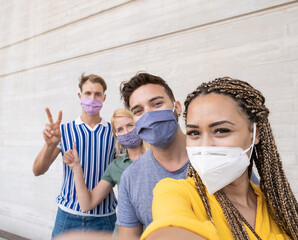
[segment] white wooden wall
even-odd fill
[[[286,173],[296,197],[298,197],[298,24],[298,2],[287,0],[184,0],[140,0],[136,1],[119,0],[0,0],[0,208],[0,229],[5,230],[32,239],[50,239],[56,212],[56,204],[55,199],[60,189],[62,170],[60,156],[44,176],[34,177],[32,171],[33,160],[43,145],[42,130],[47,119],[44,110],[46,106],[50,107],[55,118],[59,109],[63,110],[63,123],[72,120],[80,114],[80,106],[77,96],[79,75],[83,72],[100,74],[108,83],[107,98],[102,113],[108,121],[115,108],[122,106],[119,95],[119,84],[141,70],[163,77],[169,83],[178,99],[183,103],[186,95],[202,82],[223,76],[229,76],[247,81],[262,91],[267,100],[267,105],[271,111],[270,119]],[[185,122],[181,118],[180,125]]]

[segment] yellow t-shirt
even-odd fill
[[[215,228],[208,218],[202,201],[197,191],[193,178],[176,180],[167,178],[159,182],[154,189],[153,193],[154,195],[152,209],[153,221],[146,229],[140,239],[145,239],[149,234],[158,229],[169,226],[173,226],[180,227],[198,234],[203,237],[214,240],[219,239],[233,239],[232,233],[222,210],[214,195],[207,195],[209,201],[214,222],[216,226],[217,230]],[[264,196],[259,187],[251,183],[252,186],[257,197],[257,209],[255,225],[255,232],[264,240],[279,240],[290,239],[290,237],[283,232],[274,221],[268,212]],[[245,226],[251,240],[255,240],[256,238],[249,228]]]

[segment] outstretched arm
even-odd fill
[[[60,125],[62,118],[62,111],[59,111],[59,113],[57,121],[54,124],[50,110],[47,107],[45,110],[47,114],[49,122],[50,123],[47,123],[44,130],[43,131],[43,135],[45,142],[45,143],[42,149],[37,156],[34,162],[33,167],[33,172],[35,176],[38,176],[43,174],[48,170],[50,166],[59,154],[60,150],[57,146],[61,138]]]
[[[119,224],[119,236],[123,237],[127,237],[128,239],[131,238],[139,238],[142,234],[143,230],[143,226],[141,223],[140,225],[133,227],[128,227],[120,226]]]
[[[146,229],[142,235],[140,240],[176,239],[174,240],[192,239],[196,240],[207,239],[218,240],[219,238],[218,233],[206,214],[204,204],[196,190],[193,179],[181,180],[183,179],[178,180],[167,178],[157,183],[153,191],[152,215],[153,221]]]
[[[182,228],[176,227],[164,227],[166,228],[161,228],[150,234],[145,240],[186,240],[184,239],[191,240],[206,240],[206,238],[200,236],[190,231],[186,230]]]
[[[83,212],[89,211],[94,208],[105,199],[112,189],[114,185],[102,179],[92,191],[91,194],[88,190],[84,180],[84,176],[82,168],[80,162],[78,153],[76,147],[76,142],[73,145],[73,150],[69,150],[64,154],[63,158],[63,162],[67,164],[68,166],[72,168],[74,175],[75,186],[80,206]]]

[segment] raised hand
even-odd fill
[[[76,142],[74,142],[73,145],[73,149],[71,149],[67,150],[63,156],[63,162],[69,166],[69,167],[74,168],[76,166],[80,166],[80,162],[78,153],[76,147]]]
[[[49,108],[46,108],[45,111],[46,111],[49,123],[46,124],[44,129],[43,131],[43,135],[45,142],[47,146],[57,146],[60,141],[61,137],[60,125],[62,118],[62,111],[59,111],[57,121],[54,123],[51,112],[50,112]]]

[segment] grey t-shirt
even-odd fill
[[[164,178],[185,179],[189,161],[181,168],[175,171],[169,171],[159,164],[154,158],[152,153],[152,149],[150,149],[135,161],[123,172],[119,189],[118,201],[117,224],[126,227],[134,227],[143,224],[146,228],[152,221],[152,208],[153,190],[155,186],[160,180]]]

